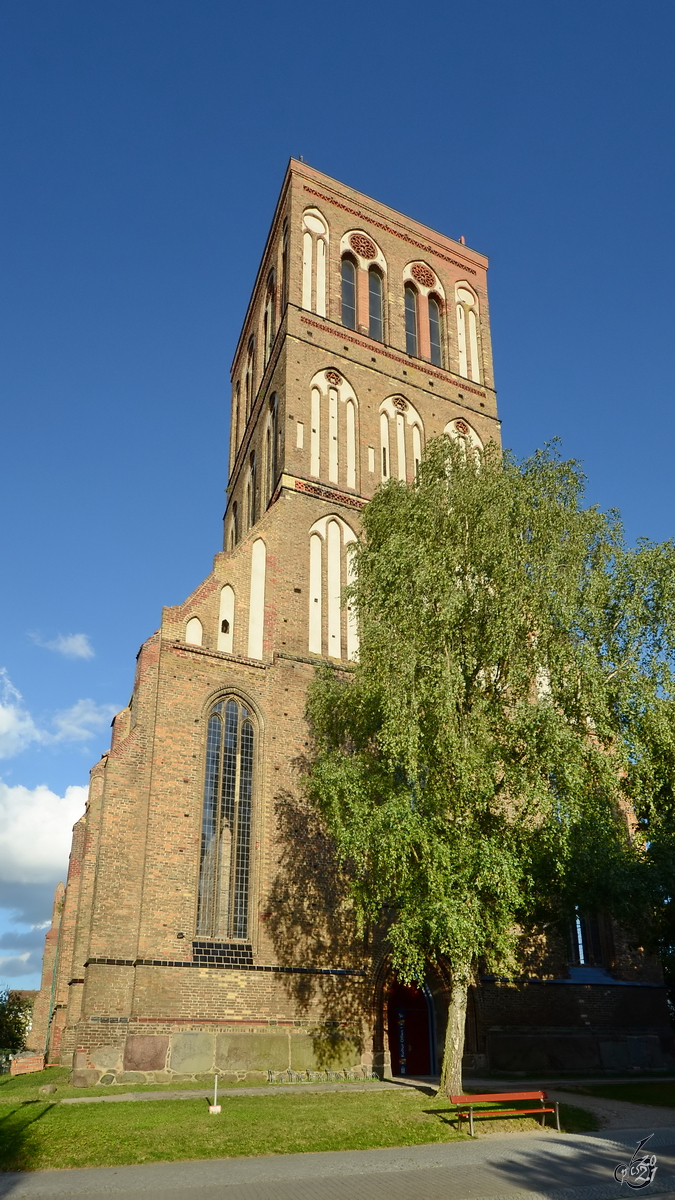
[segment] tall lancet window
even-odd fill
[[[383,341],[383,285],[382,276],[377,268],[371,267],[368,273],[369,295],[369,335],[373,340]]]
[[[213,705],[208,720],[198,900],[197,934],[204,937],[243,939],[248,938],[252,800],[253,796],[255,734],[251,713],[239,699],[230,698]]]
[[[428,302],[429,318],[430,350],[431,361],[435,366],[443,367],[442,348],[441,313],[439,301],[433,296],[429,296]]]
[[[406,284],[404,291],[405,305],[405,317],[406,351],[410,356],[417,356],[418,352],[417,305],[417,293],[415,288],[411,284]]]
[[[342,286],[342,324],[351,329],[356,329],[356,267],[351,258],[345,256],[342,260],[341,274]]]

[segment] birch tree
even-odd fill
[[[610,911],[626,920],[655,893],[642,811],[661,777],[653,768],[654,714],[674,690],[672,673],[675,642],[675,551],[671,543],[626,548],[619,516],[584,504],[584,479],[579,466],[547,448],[521,463],[489,446],[480,461],[444,437],[430,443],[415,485],[390,480],[365,508],[349,602],[355,608],[360,630],[360,660],[347,672],[324,667],[309,690],[307,713],[315,740],[305,780],[308,797],[323,816],[351,882],[351,898],[363,924],[385,921],[392,966],[402,982],[423,981],[429,963],[442,963],[452,979],[440,1091],[460,1093],[467,991],[479,969],[507,975],[516,969],[516,947],[523,930],[569,920],[577,907]]]

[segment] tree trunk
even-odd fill
[[[462,1063],[464,1048],[467,1001],[470,973],[467,969],[454,975],[448,1013],[443,1062],[438,1095],[446,1096],[462,1094]]]

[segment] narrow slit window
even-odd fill
[[[406,285],[405,290],[405,321],[406,343],[406,352],[412,356],[418,356],[417,312],[417,294],[415,288],[410,285]]]
[[[343,258],[342,263],[342,324],[348,328],[356,329],[356,272],[354,264],[349,258]]]

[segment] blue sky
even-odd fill
[[[554,436],[586,466],[590,500],[622,510],[629,540],[673,534],[673,111],[674,7],[656,0],[640,7],[619,0],[554,3],[375,3],[234,5],[223,0],[7,0],[0,13],[1,175],[0,564],[0,981],[34,987],[52,888],[67,864],[68,828],[82,807],[89,767],[107,747],[111,714],[128,701],[138,645],[158,626],[162,604],[178,603],[207,574],[220,543],[226,479],[230,360],[286,164],[291,154],[488,254],[495,368],[505,443],[523,456]]]

